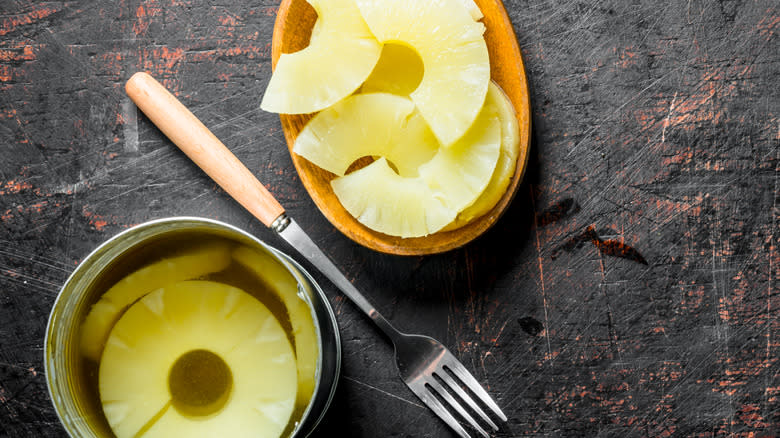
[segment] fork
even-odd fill
[[[496,432],[499,428],[462,387],[461,382],[503,422],[507,422],[507,417],[479,383],[446,347],[438,341],[428,336],[401,333],[375,310],[369,315],[391,340],[394,346],[397,367],[403,381],[425,404],[463,438],[470,438],[468,434],[448,409],[436,396],[441,398],[476,430],[482,436],[486,438],[490,436],[469,413],[457,399],[461,400]]]
[[[262,222],[273,230],[313,264],[367,315],[371,318],[394,344],[397,368],[404,382],[422,401],[463,438],[469,438],[469,435],[452,413],[452,409],[474,428],[482,437],[489,438],[488,434],[464,407],[464,403],[495,431],[499,428],[461,385],[467,388],[502,421],[507,421],[507,417],[463,365],[439,342],[427,336],[404,334],[395,329],[352,284],[292,218],[288,217],[281,205],[240,161],[180,102],[152,77],[145,73],[135,73],[126,85],[127,93],[152,122],[228,193]]]

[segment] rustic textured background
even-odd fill
[[[501,436],[774,436],[780,427],[778,210],[780,155],[780,6],[776,0],[663,1],[577,0],[506,1],[527,65],[533,105],[533,142],[528,173],[508,214],[486,235],[462,249],[438,256],[405,258],[382,255],[357,246],[334,230],[315,208],[295,175],[276,115],[260,112],[259,102],[270,75],[270,40],[278,1],[174,0],[85,0],[63,1],[0,0],[0,436],[64,436],[49,400],[42,368],[42,344],[47,316],[60,285],[90,250],[113,234],[146,220],[175,215],[197,215],[219,219],[243,228],[285,250],[290,250],[219,189],[137,111],[121,89],[133,71],[148,70],[170,88],[237,154],[348,275],[398,326],[442,339],[477,374],[511,418]],[[449,437],[451,432],[415,399],[395,374],[389,347],[368,321],[319,276],[337,312],[345,344],[343,376],[335,402],[318,436]]]

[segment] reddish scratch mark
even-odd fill
[[[553,358],[549,336],[549,330],[548,307],[546,296],[544,276],[540,242],[539,235],[539,228],[537,222],[537,216],[538,214],[535,207],[535,197],[533,191],[533,186],[528,186],[531,193],[532,208],[534,216],[534,225],[537,254],[537,258],[540,274],[540,278],[544,315],[544,328],[545,326],[544,334],[546,341],[548,351],[546,357],[547,360],[552,360]]]
[[[757,412],[760,408],[754,404],[747,404],[742,406],[738,413],[740,420],[750,427],[759,429],[763,428],[765,429],[770,427],[769,422]]]
[[[23,190],[32,188],[32,185],[28,182],[24,181],[18,182],[14,180],[9,180],[4,185],[0,185],[0,195],[9,194],[13,194],[21,192]]]
[[[703,88],[702,92],[690,96],[679,104],[676,109],[675,115],[669,118],[669,126],[685,125],[693,129],[694,122],[703,122],[708,121],[717,122],[720,118],[720,113],[715,113],[712,99],[716,93],[716,85],[714,82],[708,82]],[[712,81],[714,73],[709,76],[705,76],[704,81]]]
[[[166,46],[159,48],[154,48],[150,50],[145,49],[139,54],[141,63],[144,70],[152,72],[160,77],[164,77],[174,72],[177,64],[184,59],[185,53],[183,48],[170,49]],[[163,79],[165,87],[174,88]]]
[[[768,40],[772,38],[775,33],[775,29],[780,23],[780,16],[776,15],[768,15],[761,20],[756,26],[759,34],[764,37]],[[766,13],[771,13],[772,11],[770,8]]]
[[[120,61],[124,58],[123,57],[122,53],[118,52],[110,52],[110,51],[101,55],[101,59],[104,61],[109,62],[109,63],[113,61],[116,62]]]
[[[767,341],[766,344],[766,353],[764,361],[768,366],[770,359],[774,357],[772,353],[772,346],[778,345],[772,342],[773,327],[772,320],[776,321],[776,314],[773,315],[771,308],[773,292],[773,280],[775,269],[774,265],[776,254],[775,238],[774,238],[777,227],[776,221],[778,208],[777,201],[777,196],[775,196],[773,201],[772,216],[772,232],[769,241],[770,241],[768,267],[768,286],[766,296],[766,316],[768,320],[766,334]],[[775,172],[774,191],[776,195],[780,188],[778,184],[780,172]],[[769,404],[769,385],[767,385],[765,392],[765,399],[764,403],[765,409]],[[780,163],[775,169],[780,171]],[[780,151],[776,156],[780,159]],[[777,136],[780,137],[780,131]]]
[[[602,254],[623,258],[635,261],[648,266],[648,262],[644,258],[637,250],[630,246],[625,244],[622,240],[602,240],[597,236],[591,240]]]
[[[659,95],[654,106],[639,110],[635,114],[636,119],[643,131],[658,129],[662,130],[661,145],[666,141],[666,132],[671,128],[688,131],[692,131],[702,123],[713,124],[719,122],[727,117],[724,109],[718,102],[722,99],[734,98],[738,95],[740,82],[748,83],[755,69],[755,64],[749,60],[736,58],[732,64],[711,66],[703,71],[694,90],[688,94],[682,94],[675,92],[674,96]],[[701,59],[702,64],[707,65],[707,59]]]
[[[42,213],[44,207],[49,203],[46,201],[43,201],[30,205],[29,209],[30,211],[34,211],[37,213]]]
[[[15,278],[20,277],[20,274],[13,270],[8,269],[4,269],[6,270],[3,270],[3,273],[10,277]]]
[[[11,66],[3,64],[5,65],[0,65],[0,82],[7,82],[11,81],[13,77],[11,71],[10,67]]]
[[[694,160],[694,153],[692,149],[678,151],[675,155],[667,157],[663,157],[661,161],[662,166],[667,167],[673,165],[691,165]]]
[[[8,48],[0,50],[0,61],[15,61],[19,62],[26,61],[32,61],[36,59],[35,53],[32,45],[26,45],[21,47],[13,48],[8,49]]]
[[[646,259],[634,248],[624,243],[623,237],[619,240],[603,240],[599,235],[594,226],[590,225],[581,233],[569,239],[554,250],[551,254],[551,259],[556,259],[561,251],[571,251],[581,247],[584,243],[589,241],[597,247],[602,254],[631,260],[641,264],[648,265]]]
[[[492,346],[497,347],[499,344],[499,340],[508,322],[509,321],[505,321],[503,325],[501,327],[496,335],[496,336],[491,339]],[[490,351],[488,351],[488,354],[490,354]]]
[[[468,352],[472,350],[476,344],[472,341],[468,341],[464,340],[460,342],[460,347],[459,352],[463,353],[464,352]]]
[[[40,7],[32,6],[32,11],[23,14],[14,15],[3,19],[0,28],[0,36],[5,35],[16,30],[20,26],[32,24],[38,20],[45,18],[61,10],[53,7]]]
[[[89,223],[97,230],[101,232],[104,228],[108,223],[105,219],[101,219],[97,216],[90,212],[85,212],[85,216],[89,219]]]
[[[86,205],[82,210],[82,215],[88,219],[89,223],[95,230],[99,231],[103,231],[110,222],[113,225],[119,225],[116,217],[107,218],[90,211],[88,211]]]
[[[662,141],[661,139],[662,146],[665,142],[666,136],[666,130],[670,124],[670,119],[674,109],[678,94],[676,91],[673,98],[669,109],[669,111],[665,120],[664,121],[662,132]]]
[[[159,5],[153,4],[156,2],[147,2],[145,8],[143,4],[138,6],[136,13],[137,22],[133,24],[133,29],[136,35],[140,36],[141,34],[145,33],[154,19],[154,17],[162,13],[162,9]]]
[[[123,59],[123,55],[119,52],[113,52],[109,51],[100,55],[100,58],[106,66],[106,67],[111,69],[111,71],[117,74],[121,74],[122,68],[121,62]]]
[[[87,135],[83,120],[79,119],[74,122],[74,127],[79,133],[83,138]]]
[[[0,214],[0,220],[4,221],[8,221],[14,218],[15,214],[25,214],[36,213],[40,214],[44,212],[44,208],[50,205],[49,202],[44,200],[27,206],[21,205],[11,209],[6,210],[1,216]],[[55,207],[61,207],[62,203],[57,202],[52,204]]]
[[[276,16],[278,11],[278,7],[268,7],[260,9],[261,13],[267,16]]]
[[[222,25],[234,27],[240,24],[238,21],[235,17],[231,16],[221,16],[217,18],[219,19],[218,20]]]
[[[624,69],[632,65],[636,65],[636,51],[631,48],[632,47],[622,48],[622,49],[615,48],[612,50],[618,54],[618,62],[616,63],[619,68]]]
[[[255,47],[233,47],[226,49],[222,50],[222,54],[226,56],[232,56],[247,55],[247,57],[251,59],[258,55],[262,55],[263,53],[259,48]]]

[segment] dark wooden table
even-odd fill
[[[405,330],[429,334],[445,342],[489,389],[511,419],[499,436],[774,436],[780,427],[779,305],[780,6],[776,0],[506,1],[527,66],[533,105],[533,140],[529,171],[510,210],[489,233],[466,247],[438,256],[404,258],[378,254],[355,244],[336,231],[317,210],[297,178],[276,115],[259,111],[259,103],[270,74],[270,41],[278,1],[164,0],[0,1],[0,436],[64,436],[47,393],[42,363],[44,330],[54,298],[70,272],[95,246],[121,230],[151,219],[180,215],[208,216],[239,226],[286,251],[291,250],[218,188],[154,127],[123,94],[123,84],[135,70],[148,70],[178,95],[259,178],[380,310]],[[448,437],[454,435],[415,398],[397,377],[388,346],[371,324],[323,278],[317,275],[336,309],[343,338],[343,374],[335,401],[317,436],[398,437]]]

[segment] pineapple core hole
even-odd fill
[[[362,92],[385,92],[403,96],[407,96],[417,89],[423,77],[424,71],[424,64],[416,50],[402,43],[387,42],[383,46],[380,57],[372,72],[363,85]]]
[[[367,166],[382,157],[378,156],[365,156],[356,160],[349,166],[345,172],[345,174],[349,174],[353,172],[361,169]],[[399,174],[399,171],[395,164],[388,160],[387,159],[387,163],[392,170],[397,174]]]
[[[188,351],[176,360],[170,370],[168,380],[172,406],[184,416],[208,416],[222,409],[230,397],[233,381],[231,370],[221,357],[210,351],[202,349]]]

